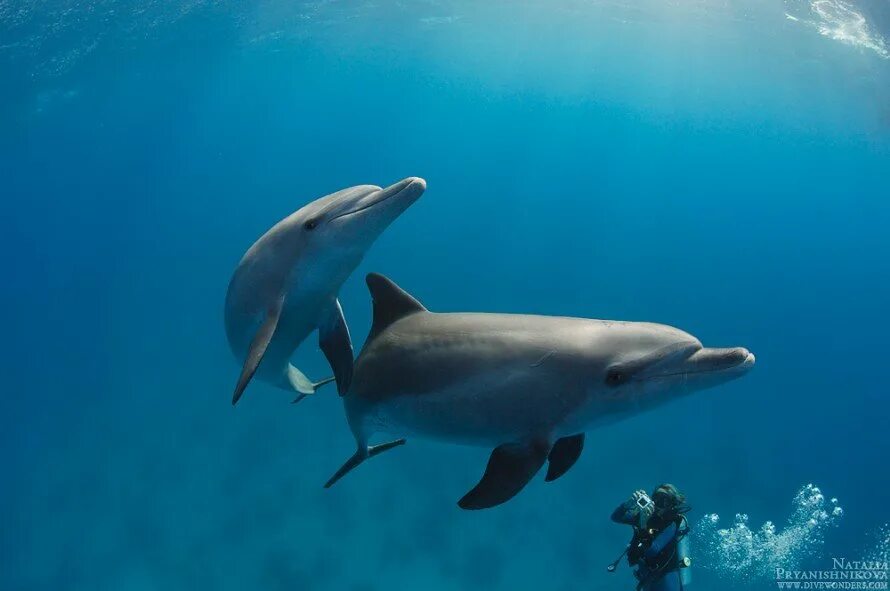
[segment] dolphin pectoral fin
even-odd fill
[[[360,446],[354,455],[348,459],[326,483],[323,488],[329,488],[344,476],[366,460],[391,449],[402,445],[407,442],[405,438],[400,439],[372,446]]]
[[[479,483],[457,503],[463,509],[474,510],[490,508],[505,502],[521,491],[541,468],[547,458],[550,446],[545,441],[533,441],[526,443],[510,443],[499,446],[493,450],[484,474]]]
[[[550,482],[565,474],[576,462],[582,453],[584,441],[584,433],[562,438],[556,441],[548,456],[548,470],[546,476],[545,481]]]
[[[337,383],[338,393],[342,396],[347,392],[352,378],[354,354],[349,331],[339,301],[335,299],[325,319],[318,327],[319,335],[319,344],[333,371]]]
[[[282,294],[267,311],[266,317],[251,342],[232,398],[232,405],[237,404],[248,384],[254,375],[271,341],[277,326],[283,306],[284,297]]]

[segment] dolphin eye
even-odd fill
[[[305,223],[304,226],[305,229],[310,231],[315,229],[318,225],[318,220],[316,219],[311,219]]]
[[[619,370],[610,370],[606,377],[606,383],[611,386],[617,386],[623,383],[626,379],[626,375]]]

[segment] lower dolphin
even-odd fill
[[[289,361],[294,351],[311,332],[318,330],[320,346],[331,366],[340,392],[345,392],[351,379],[353,366],[353,350],[347,325],[337,298],[340,286],[360,262],[368,249],[380,234],[424,192],[426,184],[422,178],[410,177],[384,189],[371,185],[354,186],[315,200],[276,224],[250,247],[235,270],[229,285],[225,305],[225,327],[231,349],[243,366],[231,401],[235,405],[254,375],[265,382],[299,393],[297,401],[331,379],[313,383]]]
[[[347,418],[359,449],[324,486],[328,487],[368,458],[404,443],[404,438],[369,447],[369,439],[376,431],[494,448],[481,481],[458,502],[463,509],[487,509],[513,498],[547,462],[547,482],[566,474],[582,453],[585,431],[657,406],[689,392],[718,385],[745,374],[756,361],[746,348],[704,348],[698,339],[679,329],[659,324],[526,315],[467,313],[430,314],[419,302],[382,275],[370,274],[366,279],[373,301],[373,326],[356,363],[350,388],[343,400]]]

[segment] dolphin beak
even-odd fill
[[[335,220],[356,214],[389,200],[393,198],[400,202],[402,211],[412,204],[422,195],[426,188],[426,181],[419,177],[409,177],[387,187],[370,193],[354,203],[344,211],[332,217],[329,221],[333,222]]]
[[[687,360],[685,373],[691,374],[704,373],[742,373],[752,368],[755,363],[755,356],[747,349],[742,347],[734,348],[704,348],[690,356]]]
[[[409,177],[381,190],[381,200],[386,199],[392,196],[401,196],[409,198],[417,198],[426,190],[426,182],[423,178],[417,177]]]
[[[714,378],[724,377],[730,379],[740,376],[752,368],[755,363],[755,356],[744,347],[728,348],[706,348],[699,346],[691,345],[686,347],[680,347],[656,362],[648,364],[640,377],[644,379],[664,379],[680,377],[687,378],[693,376],[705,377],[710,376]]]

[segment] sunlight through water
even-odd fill
[[[813,27],[823,36],[856,47],[873,51],[883,58],[890,59],[890,52],[883,37],[872,28],[863,14],[851,4],[842,0],[786,0],[786,18]]]

